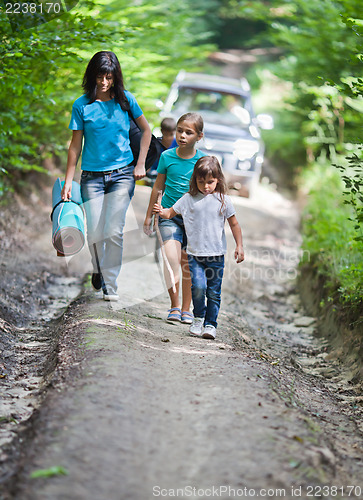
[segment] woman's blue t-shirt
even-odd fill
[[[193,158],[185,159],[179,157],[176,152],[176,148],[165,150],[161,155],[157,171],[158,173],[166,175],[165,182],[165,188],[162,200],[162,206],[165,208],[169,208],[173,206],[179,198],[181,198],[189,189],[189,184],[194,168],[195,164],[200,157],[207,156],[202,151],[197,150]]]
[[[85,94],[74,102],[72,109],[72,114],[69,126],[70,130],[83,130],[84,140],[82,154],[82,170],[93,171],[106,171],[120,168],[129,164],[133,161],[133,155],[130,146],[129,138],[130,118],[127,111],[123,111],[120,105],[113,99],[106,101],[95,101],[89,105],[89,99]],[[130,104],[131,113],[135,119],[139,118],[143,113],[134,96],[129,92],[125,90],[125,94]]]

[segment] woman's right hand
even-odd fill
[[[150,217],[146,217],[144,222],[143,229],[144,233],[149,236],[151,236],[152,232],[151,225],[152,227],[152,218]]]
[[[65,182],[61,192],[61,197],[63,201],[69,201],[71,198],[72,183],[69,183]]]

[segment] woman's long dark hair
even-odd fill
[[[189,193],[193,196],[197,196],[200,192],[197,186],[197,179],[200,178],[204,179],[210,175],[214,178],[219,180],[218,181],[215,192],[220,194],[219,195],[221,203],[221,213],[225,204],[224,197],[228,190],[222,168],[218,160],[215,156],[203,156],[196,162],[190,182]]]
[[[82,86],[91,103],[96,100],[97,85],[96,84],[96,77],[100,75],[112,74],[113,78],[112,96],[120,105],[123,110],[126,111],[130,109],[128,101],[125,95],[123,77],[121,67],[116,55],[110,51],[102,51],[95,53],[89,62],[83,78]]]

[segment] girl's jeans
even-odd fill
[[[194,317],[204,318],[204,325],[212,325],[217,328],[217,319],[220,307],[221,299],[221,288],[224,269],[224,255],[218,256],[199,257],[188,255],[188,259],[192,283],[192,297],[194,309],[193,311]]]
[[[121,269],[123,245],[123,233],[126,217],[126,213],[135,189],[135,181],[133,175],[133,165],[128,165],[127,167],[107,172],[94,172],[82,171],[81,180],[81,192],[87,219],[87,238],[93,266],[93,272],[101,271],[104,283],[103,288],[104,293],[111,295],[117,293],[117,279]],[[94,243],[96,247],[99,263],[98,267],[94,249]]]

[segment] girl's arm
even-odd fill
[[[144,222],[144,232],[148,235],[152,234],[151,226],[153,209],[154,204],[157,202],[158,194],[159,191],[164,191],[165,184],[166,174],[162,174],[158,173],[157,177],[154,184],[150,197],[150,199]]]
[[[151,140],[151,130],[149,124],[143,114],[135,120],[135,121],[140,129],[142,134],[140,142],[140,150],[138,158],[137,163],[134,169],[134,177],[136,181],[146,176],[145,163],[149,147]]]
[[[165,219],[169,219],[173,217],[177,214],[173,208],[174,207],[168,208],[163,208],[160,204],[156,203],[155,203],[153,207],[153,213],[158,213],[160,216],[161,217]]]
[[[74,177],[76,167],[82,148],[83,130],[74,130],[68,152],[67,166],[66,170],[65,181],[64,185],[62,189],[61,196],[62,200],[67,201],[71,199],[72,182]]]
[[[234,239],[236,243],[236,247],[235,251],[234,256],[238,264],[244,260],[244,253],[242,235],[242,231],[237,219],[235,215],[234,215],[228,218],[228,222],[232,232]]]

